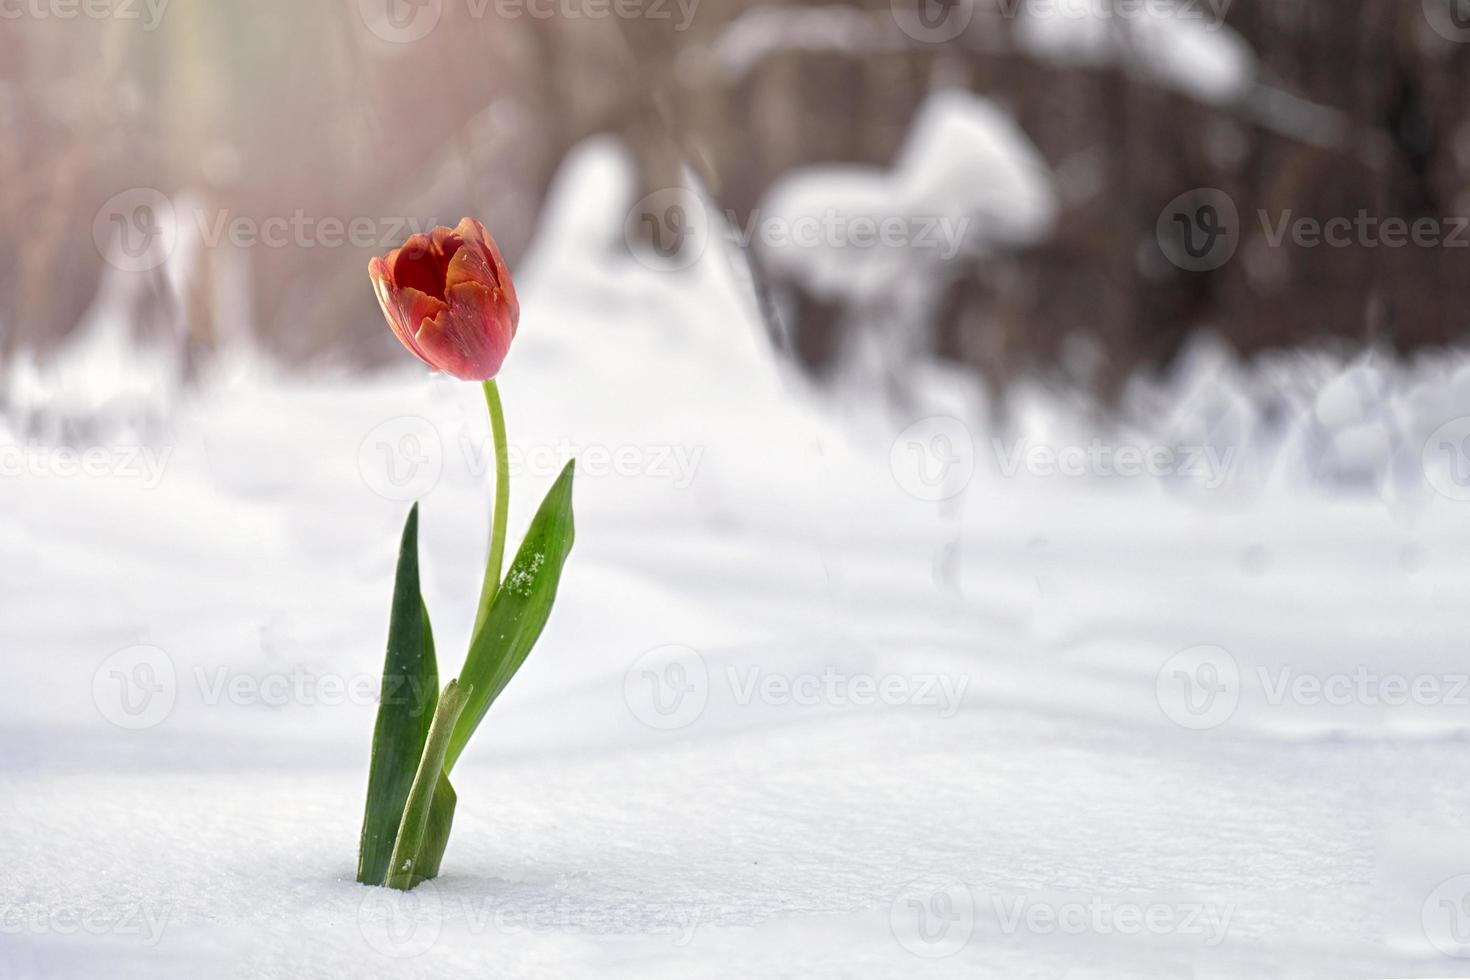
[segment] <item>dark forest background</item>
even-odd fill
[[[1164,206],[1191,187],[1219,187],[1249,212],[1449,218],[1470,214],[1470,45],[1436,27],[1435,0],[1237,0],[1223,22],[1253,52],[1248,86],[1220,97],[1201,97],[1122,60],[1087,65],[1037,57],[1016,38],[1029,12],[1013,0],[963,0],[966,29],[947,41],[910,37],[888,3],[760,3],[700,0],[684,30],[675,18],[509,17],[444,0],[438,28],[411,44],[388,43],[366,28],[359,2],[171,0],[154,30],[122,18],[0,20],[0,360],[22,350],[45,353],[70,334],[96,297],[106,266],[92,238],[98,207],[125,188],[150,187],[238,215],[407,215],[452,221],[463,212],[482,216],[513,258],[525,250],[559,161],[590,134],[617,133],[633,148],[646,189],[671,186],[687,163],[723,210],[748,216],[777,178],[797,167],[828,162],[891,164],[925,95],[941,84],[980,93],[1011,114],[1061,180],[1059,221],[1045,240],[964,260],[934,279],[935,306],[916,329],[936,352],[1001,384],[1025,372],[1056,370],[1070,337],[1086,336],[1097,355],[1085,383],[1112,393],[1137,369],[1166,367],[1193,332],[1205,326],[1242,352],[1325,343],[1411,348],[1456,342],[1470,307],[1470,250],[1353,248],[1270,252],[1259,247],[1260,227],[1242,225],[1241,260],[1201,273],[1139,259]],[[290,363],[331,358],[369,365],[394,354],[362,277],[371,250],[253,249],[246,286],[257,340]],[[219,342],[218,263],[206,253],[181,287],[157,279],[131,302],[136,332],[176,336],[197,362]],[[832,360],[853,312],[775,277],[792,349],[816,372]]]

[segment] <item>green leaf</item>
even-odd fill
[[[568,463],[544,499],[495,597],[481,629],[474,636],[460,680],[473,689],[451,737],[445,766],[448,773],[489,708],[524,661],[543,630],[553,604],[563,568],[574,541],[572,502],[574,461]]]
[[[449,822],[431,818],[434,802],[448,794],[448,815],[452,822],[453,792],[443,772],[445,756],[454,727],[473,689],[451,679],[442,692],[402,816],[385,883],[390,888],[407,890],[429,877],[429,864],[436,874],[448,836]],[[431,826],[438,837],[431,835]]]
[[[436,709],[438,682],[435,653],[427,609],[421,598],[417,550],[418,505],[412,507],[404,527],[398,559],[379,707],[374,733],[366,805],[361,834],[357,881],[377,886],[384,881],[406,803]]]

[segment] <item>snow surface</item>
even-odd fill
[[[454,674],[472,617],[487,522],[486,424],[476,388],[404,368],[372,378],[294,375],[238,355],[169,407],[150,458],[110,457],[110,475],[27,475],[0,481],[7,676],[0,698],[0,975],[10,977],[393,976],[1398,977],[1466,974],[1457,926],[1469,892],[1470,708],[1449,694],[1420,705],[1276,698],[1280,678],[1390,675],[1447,684],[1464,671],[1470,512],[1450,471],[1392,466],[1433,422],[1470,414],[1470,386],[1446,364],[1397,369],[1370,359],[1247,369],[1203,343],[1169,384],[1130,392],[1131,428],[1031,388],[1016,393],[1008,428],[988,424],[980,391],[931,367],[924,404],[844,415],[772,357],[728,252],[712,247],[692,269],[661,273],[621,250],[620,162],[600,143],[568,165],[539,248],[522,271],[523,325],[502,382],[518,458],[510,512],[517,535],[567,452],[577,454],[577,541],[551,625],[455,770],[460,809],[440,880],[403,897],[352,882],[397,533],[412,495],[421,498],[425,588],[445,677]],[[1237,450],[1223,479],[1042,475],[1014,445],[1160,444]],[[60,460],[12,415],[5,440],[54,465]],[[1304,445],[1329,445],[1333,466],[1282,474]]]

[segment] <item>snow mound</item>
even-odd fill
[[[1027,245],[1040,240],[1049,232],[1057,216],[1058,204],[1053,175],[1040,152],[1010,116],[991,101],[957,90],[940,90],[926,99],[898,156],[894,178],[907,213],[968,215],[979,224],[980,244]]]
[[[832,231],[814,240],[758,249],[766,265],[822,296],[863,300],[893,291],[897,283],[997,249],[1021,246],[1040,240],[1051,229],[1058,207],[1052,174],[1036,148],[1008,115],[986,99],[954,90],[934,92],[923,105],[892,169],[832,165],[797,168],[776,181],[759,207],[765,221],[792,228],[825,223]],[[892,238],[859,239],[854,230],[861,226],[882,229],[886,223],[895,230]]]
[[[1208,20],[1208,10],[1201,4],[1180,5],[1172,9],[1156,3],[1127,5],[1112,13],[1104,4],[1064,2],[1048,7],[1046,14],[1028,8],[1017,26],[1017,39],[1024,50],[1036,57],[1063,66],[1099,67],[1119,65],[1138,76],[1210,104],[1227,104],[1242,100],[1253,90],[1257,72],[1256,57],[1245,39],[1228,27]]]

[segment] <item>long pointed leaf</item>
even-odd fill
[[[375,727],[365,812],[361,835],[357,881],[378,886],[384,881],[405,806],[435,711],[438,694],[438,678],[432,635],[427,610],[421,598],[417,551],[418,505],[412,507],[404,527],[398,559],[379,707]]]
[[[572,505],[573,461],[568,463],[541,504],[480,629],[473,638],[460,681],[473,689],[451,737],[444,771],[449,772],[484,715],[524,661],[543,630],[553,604],[563,568],[575,538]]]

